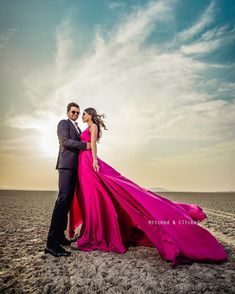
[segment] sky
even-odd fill
[[[66,117],[66,107],[69,102],[77,102],[82,110],[87,107],[95,107],[100,114],[106,114],[106,123],[108,130],[104,131],[98,147],[98,156],[125,176],[143,187],[174,191],[235,191],[235,6],[235,0],[169,0],[149,1],[139,0],[119,1],[97,0],[50,0],[46,1],[32,0],[1,0],[0,21],[0,55],[1,61],[0,84],[0,189],[9,189],[57,190],[58,173],[55,168],[59,145],[56,133],[57,123]],[[79,118],[79,124],[83,131],[86,127]]]

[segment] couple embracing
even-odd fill
[[[101,130],[106,128],[103,119],[104,115],[99,115],[94,108],[87,108],[83,111],[82,118],[83,122],[87,123],[87,127],[82,133],[76,121],[80,113],[80,106],[73,102],[68,104],[67,109],[68,119],[59,121],[57,131],[60,147],[56,168],[59,174],[59,191],[52,215],[50,228],[48,234],[45,252],[57,257],[68,256],[72,253],[64,249],[63,245],[69,245],[75,239],[75,247],[79,250],[88,252],[94,250],[109,251],[122,254],[126,252],[129,246],[144,246],[155,247],[160,256],[173,267],[179,264],[189,264],[195,261],[202,262],[222,262],[227,260],[228,256],[221,244],[210,232],[197,224],[207,217],[202,208],[194,204],[182,203],[171,201],[138,185],[121,174],[97,156],[97,143],[101,136]],[[74,238],[78,226],[82,226],[79,238]],[[66,228],[69,232],[70,240],[65,237]]]

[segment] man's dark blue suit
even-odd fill
[[[50,228],[47,239],[47,246],[52,247],[60,244],[60,241],[64,239],[64,232],[67,226],[67,215],[73,199],[75,187],[77,182],[78,162],[79,150],[88,148],[86,142],[81,142],[80,139],[81,129],[76,130],[76,127],[70,119],[65,120],[61,120],[57,127],[57,133],[59,141],[59,152],[56,165],[59,175],[59,182],[58,180],[59,191],[52,215]]]

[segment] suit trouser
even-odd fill
[[[57,199],[55,203],[54,209],[52,214],[51,223],[47,239],[47,245],[52,246],[58,244],[60,239],[64,238],[64,232],[67,227],[68,218],[68,214],[73,198],[77,180],[77,170],[63,169],[58,170],[59,175],[59,179],[58,183],[59,187],[59,191]]]

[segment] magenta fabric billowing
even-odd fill
[[[98,173],[95,172],[92,165],[92,154],[90,150],[80,150],[78,170],[78,180],[80,184],[75,191],[75,196],[70,210],[69,219],[69,233],[71,238],[74,233],[74,229],[80,224],[82,224],[81,236],[76,242],[78,249],[85,251],[100,250],[121,253],[125,253],[128,249],[128,244],[134,244],[155,247],[158,252],[163,259],[170,262],[174,266],[188,260],[205,262],[209,261],[226,261],[228,258],[227,254],[222,246],[210,232],[200,226],[198,223],[207,217],[202,208],[194,204],[190,204],[174,202],[141,187],[125,177],[99,158],[98,159],[100,169]],[[81,141],[90,141],[90,133],[88,127],[81,135]]]

